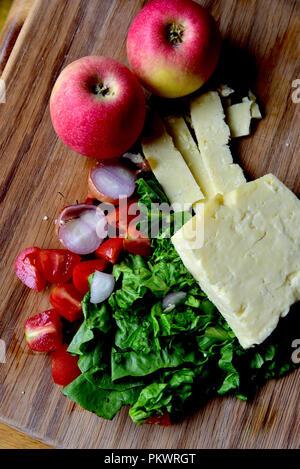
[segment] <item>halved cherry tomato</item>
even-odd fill
[[[18,256],[15,262],[14,266],[15,272],[18,278],[28,287],[38,292],[42,291],[45,288],[47,281],[39,271],[37,265],[37,257],[40,251],[39,247],[29,247],[21,252]]]
[[[50,354],[52,371],[52,376],[55,383],[59,385],[66,386],[76,379],[81,373],[77,363],[78,361],[78,357],[73,356],[67,352],[68,345],[62,345],[58,350]]]
[[[42,274],[46,280],[53,284],[60,283],[66,283],[71,279],[74,267],[81,261],[81,257],[67,250],[61,249],[41,249],[37,256],[37,266],[39,270]]]
[[[139,255],[143,257],[150,257],[151,253],[151,240],[142,232],[138,230],[134,225],[130,225],[128,228],[126,237],[123,241],[123,249],[131,253]]]
[[[94,205],[94,199],[95,201],[94,197],[89,197],[91,196],[87,195],[85,201],[83,203],[86,205]]]
[[[170,416],[168,412],[164,413],[166,414],[154,416],[147,419],[145,423],[148,424],[156,424],[162,426],[168,426],[172,425],[170,418]]]
[[[140,212],[138,209],[138,200],[133,199],[133,200],[126,201],[112,211],[106,216],[108,224],[112,227],[117,231],[118,230],[121,235],[125,235],[129,224],[133,219],[139,216]]]
[[[56,310],[52,309],[39,313],[27,320],[24,329],[26,341],[30,349],[37,352],[45,352],[54,351],[60,348],[62,344],[62,325],[61,318]]]
[[[69,321],[72,322],[82,317],[82,307],[81,302],[84,296],[79,292],[76,289],[72,284],[58,284],[52,292],[50,296],[50,302],[53,307],[59,312],[59,314]]]
[[[103,259],[96,260],[86,261],[80,263],[76,265],[73,271],[73,283],[76,288],[80,293],[85,294],[89,291],[89,286],[88,277],[97,270],[101,272],[105,270],[107,266],[107,262]]]
[[[107,240],[102,244],[98,248],[95,253],[96,257],[102,258],[111,263],[114,264],[116,263],[123,249],[123,239],[121,238],[111,238]]]

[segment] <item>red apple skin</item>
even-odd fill
[[[53,89],[50,100],[50,110],[52,122],[56,132],[63,142],[74,151],[85,156],[101,160],[116,158],[129,149],[135,142],[141,133],[145,118],[145,100],[142,88],[138,81],[131,71],[124,65],[111,58],[100,56],[88,56],[80,59],[72,63],[62,71]],[[96,94],[96,84],[107,86],[109,91],[102,94]]]
[[[143,8],[134,20],[129,30],[127,41],[127,53],[130,66],[142,84],[153,93],[166,98],[175,98],[187,95],[195,91],[205,83],[214,71],[218,62],[221,46],[221,38],[215,21],[205,9],[192,0],[154,0]],[[174,44],[168,40],[167,27],[172,24],[179,25],[183,33],[181,43]]]

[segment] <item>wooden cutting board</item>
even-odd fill
[[[11,4],[7,17],[0,34],[0,73],[2,74],[8,59],[14,46],[20,31],[22,28],[29,11],[34,1],[35,0],[10,0]]]
[[[13,269],[14,259],[23,248],[34,245],[42,247],[59,247],[54,230],[54,222],[62,206],[85,199],[88,169],[94,163],[70,151],[57,138],[52,128],[49,113],[49,97],[55,81],[63,67],[81,56],[96,54],[111,56],[126,63],[125,41],[130,22],[146,2],[138,0],[36,0],[3,74],[7,89],[7,103],[0,105],[1,209],[1,284],[0,338],[7,344],[6,363],[0,365],[0,417],[2,421],[56,447],[79,448],[299,448],[299,384],[300,370],[282,379],[268,383],[257,393],[253,403],[244,403],[232,398],[217,398],[182,423],[169,428],[150,426],[137,427],[129,420],[126,408],[111,422],[103,420],[83,410],[65,398],[52,382],[48,356],[30,353],[23,338],[23,325],[29,316],[48,307],[49,291],[39,294],[29,290],[16,279]],[[230,78],[247,91],[249,85],[260,99],[265,117],[257,126],[254,135],[234,145],[237,157],[250,180],[271,171],[298,194],[300,188],[299,165],[299,106],[292,99],[292,82],[299,77],[299,54],[300,4],[295,0],[203,0],[218,22],[226,44],[222,66],[224,81]],[[295,329],[295,339],[300,337],[300,331]]]

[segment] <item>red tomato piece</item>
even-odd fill
[[[120,234],[125,235],[129,224],[132,220],[140,215],[140,211],[138,209],[138,200],[130,200],[123,203],[108,214],[106,218],[109,225],[113,227],[116,231],[118,230]]]
[[[80,263],[76,265],[73,271],[73,283],[75,287],[78,291],[84,295],[88,292],[89,286],[88,277],[97,270],[101,272],[105,270],[107,266],[107,262],[103,259],[96,260],[86,261]]]
[[[45,287],[47,282],[43,276],[38,269],[37,264],[37,257],[40,251],[39,247],[29,247],[21,252],[18,256],[15,262],[14,266],[15,272],[18,278],[28,287],[38,292],[42,291]]]
[[[168,412],[166,412],[166,413],[162,415],[158,415],[153,417],[148,418],[145,423],[148,424],[156,424],[162,426],[168,426],[172,425],[170,418],[170,416]]]
[[[95,253],[96,257],[102,258],[111,263],[114,264],[116,263],[123,249],[123,239],[121,238],[110,238],[102,244],[98,248]]]
[[[88,194],[84,202],[84,204],[89,205],[93,205],[94,201],[97,199],[94,198],[89,196],[89,194]]]
[[[130,225],[128,228],[126,237],[123,241],[123,246],[124,250],[134,254],[139,255],[143,257],[151,257],[151,240],[142,232],[138,230],[134,225]]]
[[[62,345],[58,350],[50,354],[51,359],[52,375],[54,382],[59,385],[66,386],[76,379],[81,373],[77,363],[78,361],[78,357],[73,356],[67,352],[68,345]]]
[[[72,277],[73,270],[76,265],[81,261],[81,257],[67,250],[61,249],[41,249],[37,256],[37,266],[39,270],[42,274],[46,280],[53,284],[60,283],[65,283],[69,281]]]
[[[62,324],[60,316],[56,310],[52,309],[39,313],[26,321],[24,329],[26,342],[30,349],[37,352],[47,352],[54,351],[60,348],[62,344]]]
[[[82,317],[82,307],[81,302],[84,296],[79,292],[76,289],[72,284],[58,284],[52,292],[50,296],[50,302],[53,307],[59,312],[59,314],[69,321],[72,322]]]

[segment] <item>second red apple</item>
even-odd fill
[[[124,65],[110,58],[101,56],[91,56],[79,59],[65,68],[59,77],[53,89],[50,101],[50,109],[53,126],[61,140],[73,150],[80,154],[100,160],[116,158],[129,149],[136,141],[143,127],[145,116],[145,101],[143,91],[138,81],[131,71]]]
[[[130,66],[143,85],[155,94],[168,98],[177,98],[194,92],[206,82],[213,72],[218,62],[221,42],[219,33],[215,22],[206,9],[191,0],[153,0],[141,10],[133,22],[130,28],[127,41],[127,53]]]

